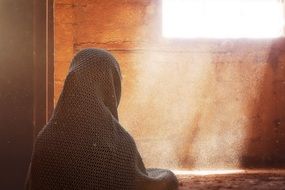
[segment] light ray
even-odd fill
[[[242,0],[203,0],[199,1],[195,0],[163,0],[163,36],[169,38],[270,38],[279,37],[283,35],[284,22],[283,5],[282,1],[272,0],[265,0],[261,1],[251,0],[246,1]]]
[[[177,175],[203,175],[201,176],[206,175],[214,175],[231,174],[244,173],[245,171],[246,170],[236,169],[226,169],[228,170],[222,169],[217,169],[215,170],[171,170]]]

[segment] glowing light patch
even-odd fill
[[[162,8],[163,14],[163,36],[169,38],[270,38],[279,37],[284,34],[283,27],[284,29],[284,12],[283,3],[279,0],[229,0],[163,0],[163,4]]]
[[[172,170],[174,174],[179,175],[213,175],[230,174],[243,173],[246,171],[244,170],[240,170],[236,169],[230,170],[231,169],[227,170],[222,170],[222,169],[220,170]]]

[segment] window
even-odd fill
[[[162,10],[163,12],[163,36],[169,38],[270,38],[279,37],[284,34],[283,28],[284,28],[284,12],[283,8],[284,6],[281,0],[163,0]]]

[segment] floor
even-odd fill
[[[179,185],[179,190],[217,190],[215,189],[224,190],[233,190],[237,189],[241,190],[245,189],[246,190],[285,190],[285,170],[258,170],[260,171],[254,170],[248,170],[246,171],[242,171],[230,173],[225,174],[225,173],[216,174],[212,173],[205,173],[177,174],[180,182]]]

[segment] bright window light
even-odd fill
[[[169,38],[273,38],[283,36],[284,32],[283,30],[284,26],[284,6],[281,0],[163,0],[162,10],[163,12],[163,36]]]

